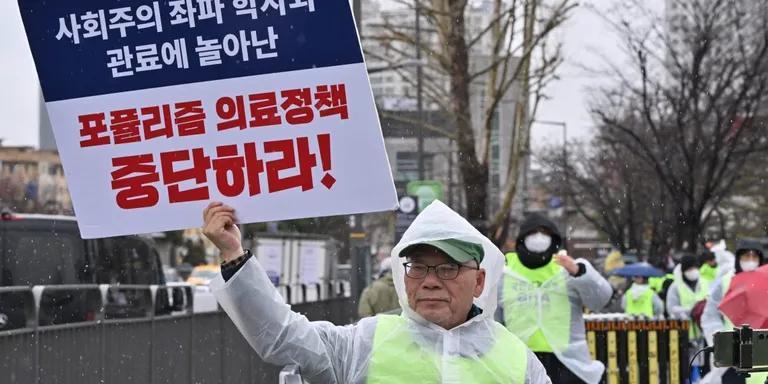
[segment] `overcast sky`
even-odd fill
[[[590,134],[592,123],[586,109],[586,86],[594,83],[596,79],[589,77],[576,64],[587,66],[601,66],[601,61],[595,53],[597,49],[610,58],[620,54],[616,41],[597,16],[583,6],[577,8],[560,33],[564,46],[566,61],[560,72],[561,80],[551,86],[547,93],[553,98],[542,105],[536,118],[540,120],[562,121],[568,125],[568,138],[583,138]],[[0,126],[0,137],[5,145],[25,145],[38,146],[38,104],[39,86],[30,51],[26,39],[16,1],[4,0],[0,2],[0,41],[3,52],[0,56],[0,113],[2,119]],[[560,145],[562,141],[562,131],[561,127],[536,124],[534,128],[534,148],[544,144]],[[590,0],[581,3],[591,3],[601,8],[616,2],[616,0]]]

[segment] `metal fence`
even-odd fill
[[[102,286],[76,286],[50,287],[22,287],[0,288],[0,302],[11,300],[24,317],[22,326],[0,332],[0,384],[133,383],[142,384],[171,383],[277,383],[280,367],[264,363],[253,351],[225,313],[218,311],[206,313],[192,313],[192,291],[190,287]],[[348,324],[356,320],[356,308],[346,292],[331,288],[323,300],[294,304],[293,310],[306,315],[311,320],[327,320],[337,324]],[[76,320],[80,315],[87,320],[64,324],[40,325],[47,296],[63,292],[76,292],[99,300],[94,312],[90,311],[92,303],[77,305]],[[167,312],[161,302],[177,296],[173,290],[183,291],[183,307],[176,306]],[[147,298],[150,304],[142,307],[135,303]],[[20,321],[20,313],[15,313],[16,321]]]
[[[689,377],[688,366],[688,336],[689,322],[680,320],[656,320],[638,319],[621,315],[593,315],[586,317],[587,342],[593,359],[603,362],[606,368],[602,383],[611,384],[684,384]]]

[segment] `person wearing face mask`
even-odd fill
[[[583,310],[585,306],[594,312],[602,309],[609,301],[612,295],[612,287],[585,259],[573,260],[564,250],[563,238],[554,223],[540,215],[534,214],[526,218],[521,227],[516,240],[516,252],[506,254],[507,262],[499,289],[499,306],[496,313],[497,319],[528,345],[541,361],[553,382],[565,384],[578,383],[599,383],[605,368],[600,362],[591,360],[586,340]]]
[[[721,313],[718,307],[728,291],[731,281],[736,274],[753,271],[765,262],[764,250],[759,242],[747,239],[738,241],[734,269],[717,278],[712,284],[702,317],[702,328],[708,345],[713,345],[713,334],[718,331],[731,329],[735,326],[728,318]],[[722,375],[721,381],[713,381],[708,377],[704,378],[712,383],[719,382],[726,384],[741,384],[746,383],[751,384],[755,383],[762,384],[766,376],[754,375],[748,380],[738,376],[733,369],[714,368],[709,375]]]
[[[656,293],[650,286],[647,277],[639,276],[635,276],[631,285],[622,298],[622,307],[627,315],[640,316],[644,316],[650,318],[657,317],[663,315],[664,309],[664,305],[662,301]]]
[[[693,255],[687,254],[682,257],[680,262],[673,271],[674,281],[669,288],[666,299],[666,308],[670,318],[686,320],[690,320],[689,333],[689,362],[698,350],[704,346],[704,342],[701,331],[694,321],[691,320],[692,316],[691,313],[695,305],[700,301],[706,298],[707,292],[700,276],[700,270],[697,258]],[[695,370],[704,365],[703,356],[699,355],[693,365]]]
[[[700,269],[696,257],[692,255],[684,255],[679,263],[673,271],[674,281],[669,288],[667,296],[667,312],[671,318],[680,319],[690,319],[690,313],[694,306],[697,302],[705,299],[707,293],[703,288],[700,276]],[[693,335],[694,330],[697,336],[699,333],[694,325],[690,329]]]
[[[379,314],[364,318],[352,325],[334,325],[326,321],[310,321],[286,304],[253,254],[243,248],[234,207],[213,201],[203,212],[203,233],[215,244],[224,260],[220,275],[211,282],[211,289],[221,306],[250,345],[264,362],[276,365],[294,364],[300,367],[302,377],[309,383],[336,384],[405,383],[552,384],[542,365],[522,341],[493,319],[497,299],[497,285],[503,272],[504,256],[494,244],[463,218],[439,200],[435,200],[419,214],[390,253],[390,266],[402,315]]]

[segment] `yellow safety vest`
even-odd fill
[[[562,352],[569,346],[571,326],[571,306],[567,288],[567,274],[564,269],[553,260],[545,266],[535,269],[530,269],[521,264],[516,254],[507,254],[507,265],[512,274],[505,274],[503,282],[503,299],[504,319],[507,329],[524,341],[533,352]]]
[[[625,313],[629,315],[642,315],[650,318],[654,316],[653,300],[653,296],[656,293],[651,289],[647,289],[638,297],[634,297],[629,290],[625,293],[626,303]]]
[[[702,287],[701,282],[699,285],[699,289],[695,292],[686,284],[682,278],[675,278],[675,284],[677,288],[680,299],[680,305],[689,311],[693,309],[694,306],[697,302],[706,298],[706,292]],[[689,332],[689,339],[692,340],[699,337],[700,334],[700,330],[694,321],[690,321]]]
[[[700,282],[701,290],[708,296],[711,285],[717,277],[719,269],[718,267],[712,267],[707,264],[705,264],[700,267]]]
[[[665,276],[661,277],[650,277],[648,280],[648,284],[651,289],[657,293],[660,293],[663,288],[664,282],[668,280],[674,280],[674,275],[672,274],[666,274]]]
[[[521,384],[525,383],[528,360],[528,353],[524,344],[513,335],[499,326],[495,339],[495,343],[488,352],[481,356],[444,356],[441,351],[427,351],[413,340],[407,319],[402,316],[388,315],[378,315],[366,382],[370,384],[397,383],[439,383],[444,382],[471,383],[508,383]]]

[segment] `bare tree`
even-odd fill
[[[647,176],[653,173],[636,162],[631,161],[632,154],[618,146],[595,140],[587,146],[571,143],[568,157],[556,150],[544,150],[545,155],[539,158],[551,180],[565,196],[576,211],[597,229],[603,232],[611,243],[623,251],[629,249],[642,249],[644,245],[644,233],[650,218],[650,207],[648,203],[654,192],[653,185],[646,185]]]
[[[760,237],[768,237],[768,168],[766,164],[768,160],[768,154],[760,154],[750,158],[746,164],[750,172],[734,184],[732,195],[715,211],[715,219],[709,223],[709,229],[716,228],[712,232],[721,238]]]
[[[574,6],[570,0],[494,0],[489,22],[472,35],[467,29],[466,13],[471,3],[467,0],[395,0],[401,5],[415,13],[416,9],[426,23],[424,30],[431,36],[424,39],[415,35],[412,28],[402,25],[402,20],[385,20],[378,33],[370,37],[380,42],[385,49],[366,51],[367,56],[388,62],[394,67],[418,47],[426,54],[429,65],[425,70],[424,92],[429,105],[435,105],[453,117],[456,128],[455,134],[442,132],[457,141],[458,167],[463,178],[468,220],[487,232],[497,244],[505,240],[512,200],[517,189],[518,175],[528,154],[530,123],[547,84],[556,78],[555,70],[561,61],[560,45],[549,47],[550,34],[559,27]],[[522,95],[518,102],[509,159],[502,159],[508,166],[504,196],[497,212],[489,212],[488,195],[492,131],[498,111],[503,99],[517,81]],[[485,104],[480,119],[473,119],[470,103],[472,86],[479,83],[484,85]],[[410,76],[407,68],[399,68],[399,72],[415,87],[417,80]],[[487,60],[472,61],[469,56],[482,51]],[[472,122],[480,120],[480,127]],[[439,131],[440,127],[427,127]]]
[[[768,7],[764,2],[719,0],[671,0],[666,8],[677,10],[661,17],[645,7],[645,1],[631,0],[621,4],[626,9],[620,14],[633,16],[618,19],[607,17],[624,41],[629,64],[612,63],[611,69],[616,81],[598,94],[592,110],[599,127],[600,140],[628,151],[647,168],[651,169],[674,209],[674,245],[676,249],[696,250],[706,224],[725,199],[732,195],[734,184],[748,173],[747,160],[753,155],[765,150],[768,143],[768,129],[758,116],[765,104],[768,79]]]

